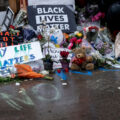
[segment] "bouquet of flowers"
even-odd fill
[[[84,36],[82,32],[80,32],[76,31],[73,35],[72,33],[68,39],[69,42],[68,49],[70,49],[70,50],[75,48],[78,47],[79,47],[79,46],[82,42],[82,40],[83,36]]]
[[[60,61],[62,66],[62,68],[65,68],[63,69],[68,68],[69,68],[69,62],[71,61],[67,59],[69,54],[69,52],[65,51],[61,51],[60,54],[62,58]]]
[[[108,68],[109,67],[113,66],[114,68],[114,65],[120,65],[120,64],[116,59],[106,58],[108,57],[104,57],[98,52],[100,51],[94,51],[96,52],[92,52],[91,55],[93,56],[95,65],[95,68],[104,67]]]
[[[61,51],[60,53],[61,57],[67,59],[67,58],[69,54],[69,52],[65,51]]]
[[[87,39],[89,42],[94,41],[97,39],[99,28],[96,26],[90,26],[86,28],[86,35]]]
[[[112,45],[106,42],[100,41],[99,42],[99,43],[93,46],[100,52],[100,54],[104,55],[109,54],[113,51],[112,46]]]

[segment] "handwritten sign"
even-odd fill
[[[0,32],[0,47],[5,47],[13,45],[17,45],[23,43],[24,39],[23,41],[23,36],[22,35],[19,31],[14,34],[14,35],[8,31],[4,31],[6,32]]]
[[[38,60],[42,58],[43,57],[42,54],[40,46],[40,43],[38,42],[33,42],[31,43],[30,43],[18,45],[7,47],[1,48],[0,51],[0,68],[5,68],[9,66],[13,66],[13,65],[18,63],[20,64],[29,62]]]
[[[64,5],[37,5],[36,7],[32,6],[28,6],[28,20],[30,25],[34,27],[34,29],[39,30],[37,31],[41,31],[42,28],[39,26],[41,25],[43,20],[45,20],[47,24],[47,27],[50,28],[54,28],[55,26],[62,30],[64,32],[68,32],[66,33],[73,32],[77,29],[76,28],[75,17],[73,12],[69,9],[70,8]]]
[[[43,56],[47,55],[48,53],[48,51],[51,56],[53,60],[58,60],[62,58],[60,55],[60,52],[63,51],[71,52],[69,49],[65,48],[45,48],[43,51]],[[68,59],[71,59],[72,58],[72,54],[69,54]]]
[[[44,48],[43,52],[43,56],[44,58],[46,54],[47,55],[49,53],[54,61],[58,62],[56,63],[54,63],[53,66],[54,69],[61,68],[61,64],[59,60],[63,58],[60,56],[60,52],[63,51],[72,52],[70,50],[66,48]],[[71,53],[68,55],[68,59],[70,59],[71,61],[73,54]]]

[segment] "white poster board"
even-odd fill
[[[9,66],[13,66],[13,65],[18,63],[20,64],[27,63],[29,62],[38,60],[43,58],[42,52],[41,50],[40,43],[38,42],[31,42],[33,43],[29,43],[18,45],[12,46],[0,48],[0,68],[5,68]]]
[[[63,58],[60,56],[60,52],[62,51],[66,51],[70,53],[68,56],[68,59],[71,60],[73,56],[73,54],[69,52],[71,52],[69,49],[65,48],[51,48],[47,49],[49,48],[44,48],[43,52],[43,56],[44,58],[46,54],[47,56],[48,52],[52,58],[52,60],[56,61],[55,63],[54,61],[53,69],[61,68],[61,64],[59,60]],[[59,63],[56,63],[57,62]]]

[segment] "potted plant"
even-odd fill
[[[70,59],[69,61],[67,58],[69,54],[69,52],[63,51],[61,51],[60,54],[62,58],[63,59],[60,59],[61,64],[63,69],[68,68],[69,68]]]
[[[46,57],[44,59],[43,57],[44,69],[47,70],[53,70],[53,61],[50,55],[48,54],[44,56]]]

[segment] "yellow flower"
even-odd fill
[[[59,44],[55,44],[55,46],[56,48],[60,48],[60,45]]]
[[[78,37],[82,37],[82,33],[78,33],[76,34]]]

